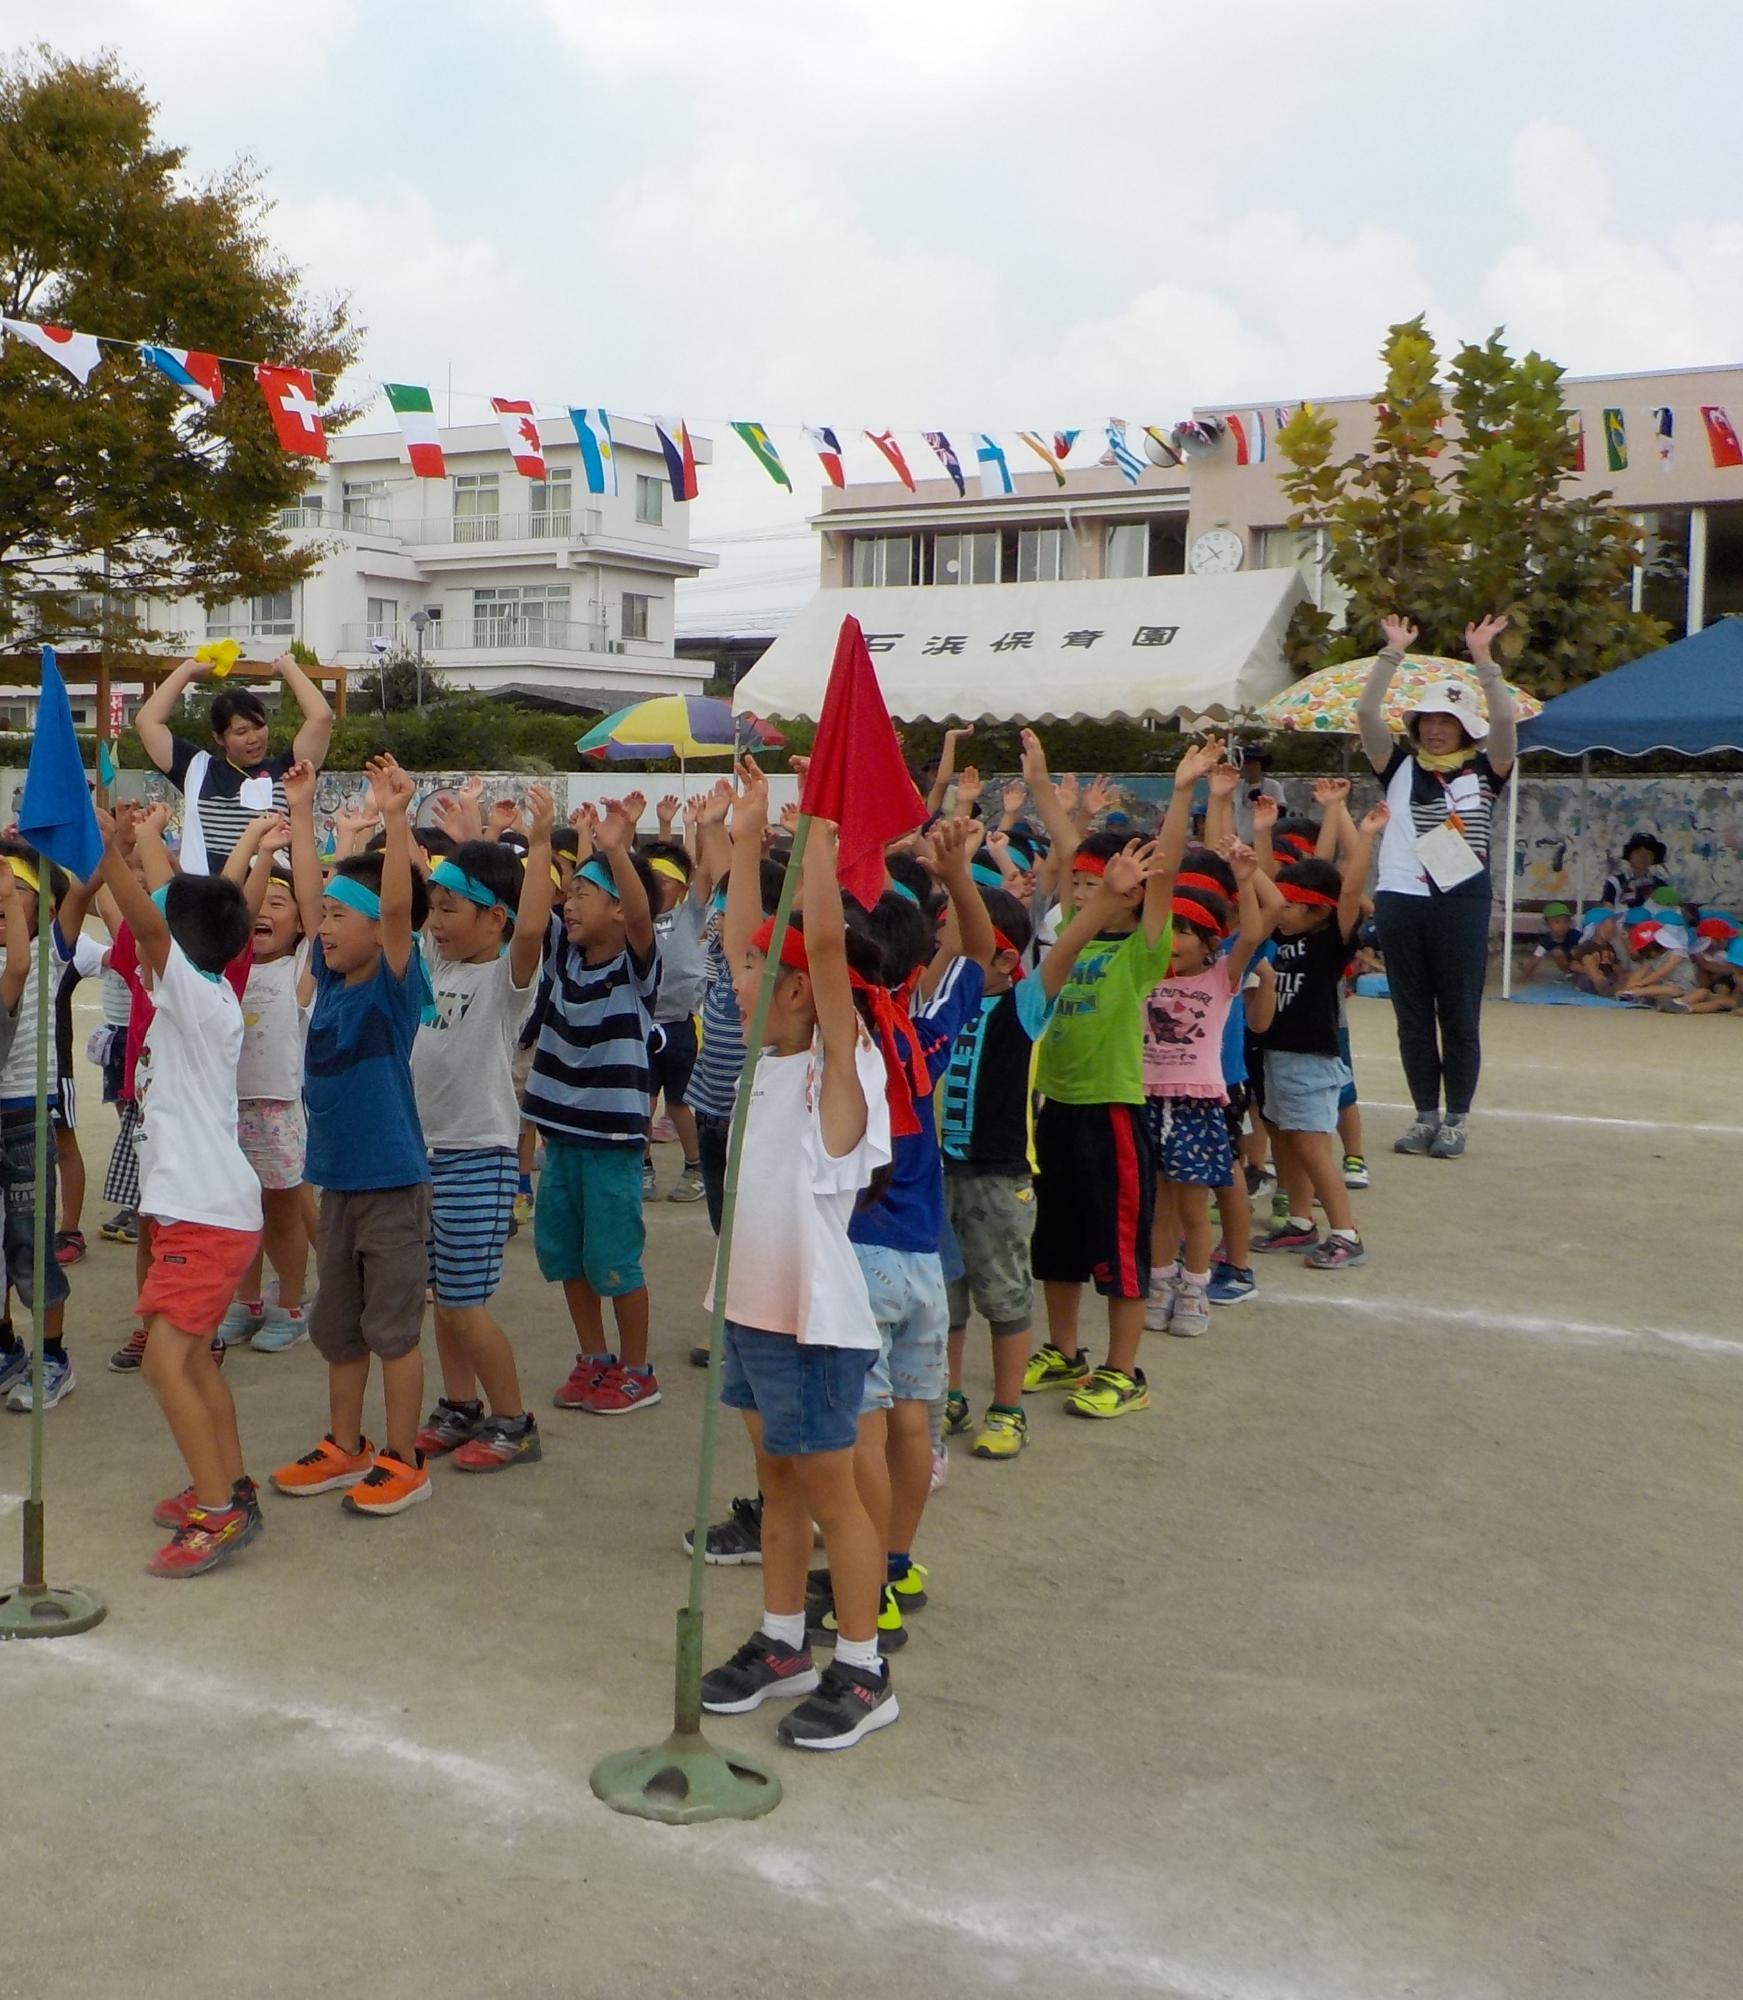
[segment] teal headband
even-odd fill
[[[381,900],[378,894],[353,877],[337,874],[327,884],[324,891],[325,897],[339,902],[374,920],[379,920],[381,913]]]
[[[610,867],[596,859],[590,859],[577,870],[578,879],[584,880],[608,894],[614,899],[620,899],[620,893]]]
[[[894,893],[916,907],[920,907],[920,896],[909,886],[896,878],[891,878],[887,885],[889,893]]]
[[[484,908],[500,906],[506,908],[503,898],[462,869],[450,859],[444,858],[431,870],[429,879],[432,885],[443,887]]]
[[[977,861],[971,863],[971,876],[981,887],[1000,888],[1004,887],[1004,878],[1001,872],[994,864]]]

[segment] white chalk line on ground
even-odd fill
[[[242,1715],[306,1725],[331,1737],[345,1757],[373,1755],[446,1784],[453,1791],[497,1810],[505,1820],[541,1816],[579,1826],[590,1819],[619,1839],[641,1837],[663,1862],[680,1855],[714,1869],[727,1866],[794,1900],[875,1922],[922,1923],[961,1942],[1004,1953],[1013,1959],[1056,1960],[1132,1983],[1171,2000],[1318,2000],[1303,1989],[1185,1966],[1169,1958],[1108,1943],[1104,1921],[1094,1912],[1058,1912],[1041,1919],[1032,1905],[941,1896],[934,1882],[841,1867],[827,1852],[772,1843],[760,1833],[736,1849],[726,1847],[722,1830],[690,1829],[673,1834],[634,1820],[613,1818],[582,1783],[428,1745],[396,1730],[374,1714],[333,1704],[271,1698],[242,1681],[142,1653],[112,1634],[0,1649],[0,1663],[39,1661],[46,1672],[74,1663],[153,1701],[172,1700],[204,1717]]]
[[[1422,1320],[1443,1325],[1473,1327],[1539,1339],[1660,1345],[1743,1360],[1743,1341],[1680,1329],[1548,1318],[1506,1311],[1437,1306],[1406,1298],[1377,1298],[1329,1290],[1302,1291],[1280,1290],[1262,1282],[1256,1298],[1282,1305],[1390,1320],[1403,1327]]]
[[[1471,1114],[1473,1128],[1494,1120],[1597,1126],[1614,1129],[1732,1137],[1743,1136],[1743,1124],[1629,1118],[1483,1105]],[[1414,1107],[1407,1102],[1364,1098],[1360,1100],[1362,1110],[1412,1112]]]

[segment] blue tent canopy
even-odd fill
[[[1539,715],[1519,727],[1520,749],[1572,756],[1600,750],[1635,756],[1662,749],[1693,756],[1743,748],[1743,618],[1724,617],[1699,633],[1644,656],[1549,701]]]

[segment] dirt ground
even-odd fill
[[[712,1240],[701,1207],[653,1209],[650,1250],[663,1404],[618,1423],[542,1409],[546,1462],[485,1481],[439,1471],[434,1503],[388,1523],[268,1496],[268,1533],[229,1570],[180,1586],[147,1577],[151,1504],[181,1477],[144,1385],[104,1371],[130,1305],[131,1254],[100,1244],[77,1270],[68,1330],[81,1384],[48,1419],[51,1576],[100,1588],[110,1617],[90,1636],[0,1649],[0,1859],[7,1888],[0,1996],[326,1996],[382,1985],[484,1995],[1157,1995],[1179,2000],[1631,2000],[1736,1995],[1743,1956],[1743,1608],[1738,1593],[1743,1344],[1726,1188],[1743,1140],[1743,1023],[1491,1005],[1482,1107],[1464,1163],[1394,1159],[1403,1092],[1385,1003],[1352,1005],[1376,1185],[1357,1205],[1372,1255],[1361,1271],[1317,1276],[1287,1259],[1203,1341],[1151,1343],[1152,1410],[1111,1426],[1075,1422],[1044,1398],[1022,1460],[991,1466],[957,1455],[922,1533],[934,1596],[895,1663],[902,1722],[841,1758],[775,1752],[768,1713],[710,1725],[715,1740],[777,1755],[787,1798],[762,1822],[677,1831],[613,1816],[587,1789],[596,1758],[664,1733],[703,1380],[685,1365]],[[262,1472],[311,1445],[324,1425],[323,1371],[307,1346],[277,1358],[238,1351],[230,1369],[251,1464]],[[570,1335],[524,1236],[512,1247],[503,1310],[539,1406],[568,1369]],[[759,1571],[710,1572],[708,1655],[723,1656],[756,1622]],[[0,1416],[0,1550],[17,1530],[28,1426]],[[748,1453],[725,1431],[716,1499],[749,1489]],[[113,1125],[87,1111],[86,1152],[99,1176]],[[972,1390],[984,1397],[991,1370],[977,1335]]]

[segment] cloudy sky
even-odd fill
[[[814,486],[792,425],[999,428],[1177,420],[1196,401],[1271,402],[1368,389],[1384,325],[1425,308],[1442,337],[1484,336],[1496,323],[1580,373],[1743,360],[1743,194],[1734,155],[1742,32],[1733,1],[1465,0],[1414,10],[1390,0],[612,0],[320,0],[254,13],[226,0],[4,0],[3,42],[116,49],[162,106],[161,129],[203,170],[247,153],[270,175],[275,236],[317,287],[350,293],[375,374],[456,387],[455,419],[476,420],[489,393],[683,414],[717,441],[692,528],[726,560],[679,602],[688,629],[758,629],[809,593]],[[727,417],[760,419],[774,430],[800,490],[789,502],[723,429]],[[849,467],[870,478],[881,461],[860,446]]]

